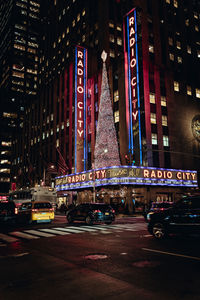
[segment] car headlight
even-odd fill
[[[151,217],[151,215],[154,213],[152,212],[151,212],[147,214],[147,221],[150,221]]]

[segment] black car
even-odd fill
[[[74,208],[69,210],[66,215],[68,223],[73,223],[73,221],[83,221],[87,223],[88,225],[92,225],[95,222],[102,222],[106,224],[111,224],[115,219],[115,212],[110,205],[102,203],[85,203],[78,205]]]
[[[0,204],[0,223],[15,223],[17,218],[18,210],[18,209],[13,201],[1,201]]]
[[[150,212],[147,215],[148,228],[149,232],[157,238],[161,239],[165,237],[171,233],[178,234],[200,234],[200,196],[189,196],[191,197],[184,198],[173,204],[173,206],[167,210]]]
[[[173,206],[173,202],[152,202],[151,207],[145,211],[143,213],[145,220],[147,220],[147,214],[151,212],[158,211],[162,211],[168,209]]]

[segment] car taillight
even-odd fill
[[[101,213],[101,211],[99,210],[94,210],[94,213]]]
[[[50,208],[50,211],[54,211],[54,208]]]
[[[37,212],[39,210],[37,209],[32,209],[32,212]]]
[[[18,214],[18,208],[15,207],[15,214]]]
[[[115,213],[115,210],[113,209],[110,210],[112,211],[110,212]]]

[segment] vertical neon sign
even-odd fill
[[[86,131],[87,126],[86,125],[86,97],[87,85],[86,87],[87,81],[87,50],[79,46],[75,47],[75,135],[74,160],[74,164],[75,172],[80,172],[86,170],[87,156],[87,152]]]
[[[133,154],[137,154],[136,157],[142,166],[142,154],[141,131],[141,126],[140,105],[139,82],[139,74],[138,51],[138,45],[137,22],[136,9],[132,9],[124,18],[124,44],[125,66],[125,85],[126,93],[125,91],[126,99],[126,118],[129,141],[129,153]]]

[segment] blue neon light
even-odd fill
[[[77,48],[75,48],[75,137],[74,154],[74,169],[76,173],[77,167]]]
[[[133,155],[133,134],[132,117],[132,109],[131,92],[131,79],[130,62],[130,50],[129,33],[129,18],[127,15],[127,31],[128,51],[128,66],[129,64],[128,73],[128,79],[129,85],[128,83],[129,95],[129,112],[130,110],[129,119],[129,152],[130,150]]]
[[[87,53],[85,48],[84,51],[84,171],[86,171],[87,167],[86,162],[87,164],[87,142],[86,131],[87,133],[86,126],[87,126],[86,121],[86,89],[87,91],[86,86],[86,53]]]
[[[141,166],[143,161],[142,152],[142,146],[141,129],[141,123],[140,106],[140,101],[139,84],[139,68],[138,53],[137,36],[137,23],[136,14],[136,10],[134,11],[135,25],[135,32],[136,48],[136,62],[137,84],[137,90],[138,106],[138,115],[139,131],[139,140],[140,156],[140,164]]]

